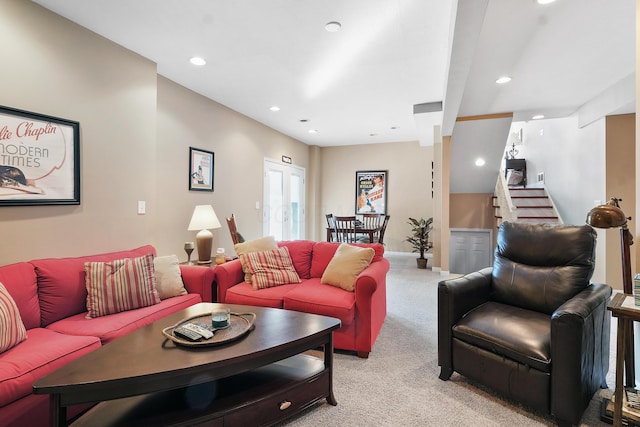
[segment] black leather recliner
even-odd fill
[[[441,368],[440,379],[448,380],[454,371],[487,386],[524,405],[554,417],[559,425],[579,425],[583,413],[598,388],[606,388],[606,376],[609,367],[610,315],[607,306],[612,291],[609,285],[589,283],[594,270],[596,233],[590,226],[558,226],[504,222],[498,231],[494,265],[462,277],[440,282],[438,288],[438,363]]]

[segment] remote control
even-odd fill
[[[185,328],[182,326],[175,328],[173,332],[174,334],[175,335],[188,340],[191,341],[199,341],[203,339],[203,336],[189,329]]]
[[[189,323],[196,325],[212,332],[213,334],[215,331],[210,323],[208,324],[204,322],[198,321],[194,321]]]
[[[206,339],[213,337],[213,332],[206,328],[195,323],[187,323],[182,325],[184,327],[190,330],[199,334]]]
[[[214,334],[209,330],[203,327],[193,323],[186,323],[174,329],[175,334],[192,341],[198,341],[202,339],[207,339],[212,338]]]

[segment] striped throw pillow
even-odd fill
[[[93,318],[152,305],[160,303],[160,299],[156,287],[154,275],[153,258],[152,253],[141,257],[121,259],[107,262],[85,262],[84,267],[86,276],[85,280],[87,292],[87,318]]]
[[[27,338],[26,330],[15,302],[2,283],[0,283],[0,353],[5,352]]]
[[[240,255],[241,260],[244,256],[244,260],[248,270],[252,275],[252,280],[253,288],[257,290],[292,283],[300,283],[301,280],[294,267],[287,246],[272,250],[257,252],[252,252]]]

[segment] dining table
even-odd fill
[[[374,238],[376,234],[380,232],[382,228],[381,226],[377,226],[372,228],[365,227],[364,225],[356,225],[355,230],[355,235],[367,235],[369,239],[369,242],[374,242]],[[337,231],[332,227],[326,227],[326,240],[329,242],[334,241],[332,237],[334,232]],[[341,230],[336,230],[339,232]]]

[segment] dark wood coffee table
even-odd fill
[[[34,394],[51,394],[52,425],[66,425],[66,408],[71,405],[100,402],[72,424],[74,425],[171,425],[246,426],[274,424],[313,405],[323,399],[333,405],[337,404],[333,394],[332,374],[333,356],[333,331],[341,325],[338,319],[293,311],[249,306],[201,303],[162,319],[115,340],[99,349],[72,362],[36,382],[33,388]],[[162,330],[187,317],[209,312],[221,307],[228,307],[234,312],[252,312],[256,314],[255,329],[239,339],[219,346],[199,348],[177,346],[163,337]],[[324,359],[301,353],[324,347]]]

